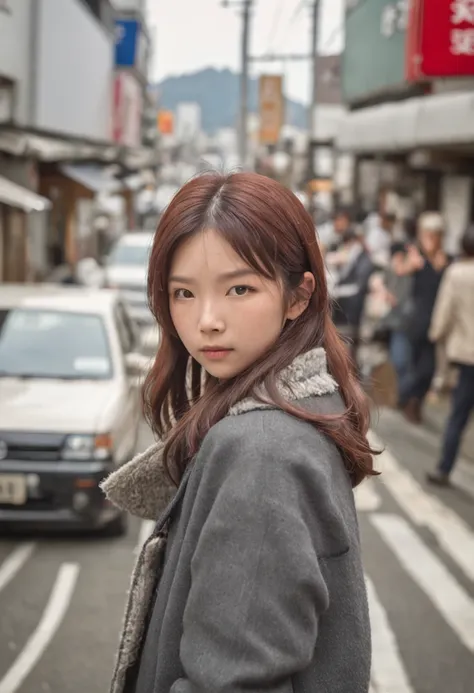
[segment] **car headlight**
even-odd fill
[[[112,454],[112,443],[110,435],[106,434],[97,436],[91,435],[71,435],[66,438],[62,451],[62,460],[105,460],[110,458]]]

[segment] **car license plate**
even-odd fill
[[[25,505],[27,498],[27,490],[26,479],[24,475],[13,475],[0,474],[0,503],[15,505]]]

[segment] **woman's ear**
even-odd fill
[[[315,290],[316,284],[314,276],[311,272],[305,272],[302,281],[295,291],[293,299],[290,304],[286,313],[286,320],[295,320],[302,314],[309,304],[311,297]]]

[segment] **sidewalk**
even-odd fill
[[[387,360],[382,351],[378,352],[372,347],[368,347],[363,354],[362,369],[366,371],[366,379],[365,386],[368,393],[376,407],[387,407],[392,409],[396,407],[396,376],[392,366]],[[444,395],[435,399],[428,397],[423,409],[423,427],[440,438],[443,436],[450,410],[450,396]],[[464,435],[460,454],[465,460],[474,464],[474,416],[473,414]]]
[[[450,409],[450,402],[449,397],[443,397],[436,401],[427,401],[424,408],[423,415],[425,428],[441,436],[443,435]],[[463,438],[463,444],[461,450],[461,456],[474,464],[474,417],[471,417]]]

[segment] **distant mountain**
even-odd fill
[[[217,130],[224,127],[235,127],[237,123],[239,103],[239,75],[227,69],[219,70],[209,68],[194,73],[168,78],[162,81],[158,86],[161,108],[174,111],[178,103],[183,101],[196,102],[201,106],[203,130],[212,135]],[[286,123],[298,127],[305,127],[307,120],[306,110],[303,104],[287,99],[286,104]],[[252,77],[249,81],[249,108],[251,112],[258,112],[258,80]]]

